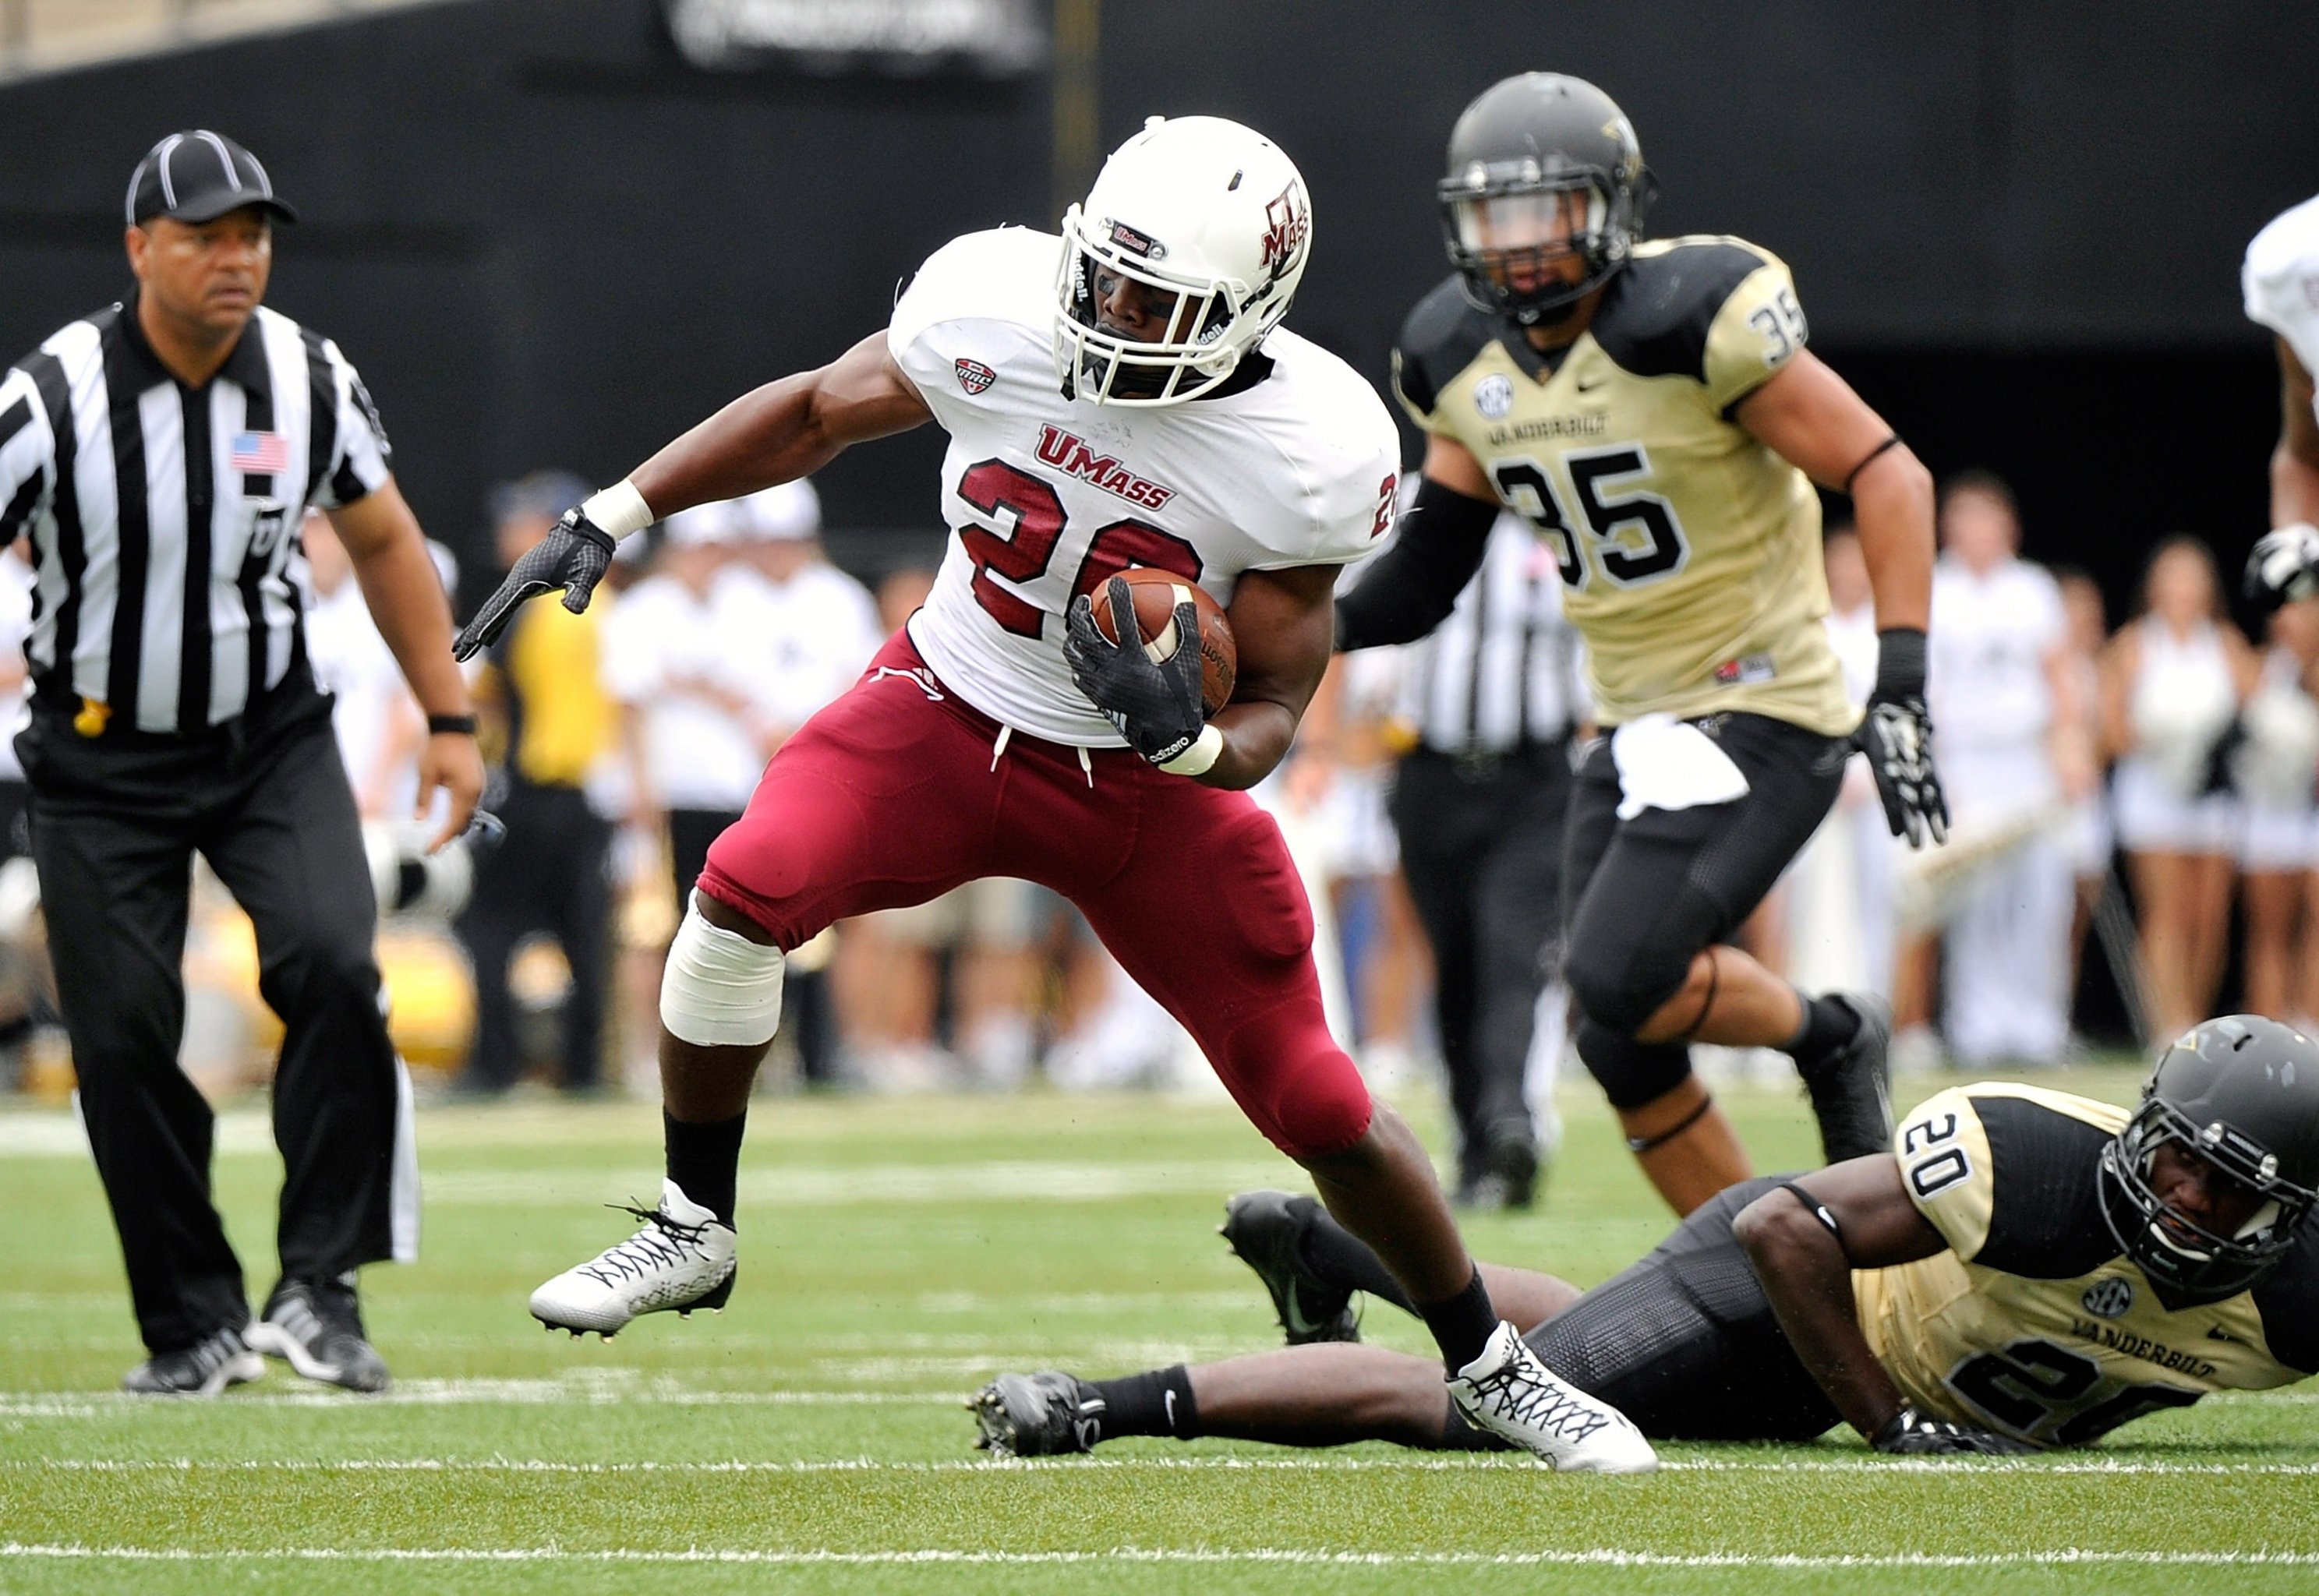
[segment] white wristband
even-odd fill
[[[642,496],[628,479],[595,493],[581,506],[582,513],[590,522],[617,540],[648,527],[656,518]]]
[[[1223,735],[1214,725],[1208,725],[1185,751],[1173,758],[1159,763],[1158,768],[1169,773],[1189,777],[1201,775],[1212,769],[1221,757],[1224,745]]]

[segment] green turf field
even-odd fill
[[[1263,1293],[1212,1232],[1229,1190],[1300,1178],[1221,1102],[1033,1097],[760,1102],[744,1169],[741,1288],[723,1316],[652,1316],[609,1344],[546,1336],[523,1311],[532,1285],[624,1234],[630,1222],[595,1204],[658,1192],[657,1113],[650,1105],[432,1108],[420,1120],[428,1186],[424,1262],[366,1276],[369,1323],[400,1384],[383,1399],[326,1393],[283,1372],[214,1402],[133,1402],[113,1389],[138,1356],[113,1241],[86,1150],[66,1115],[0,1112],[0,1208],[10,1228],[0,1321],[0,1590],[11,1591],[1910,1591],[2288,1592],[2319,1590],[2319,1391],[2226,1399],[2138,1423],[2096,1453],[2030,1463],[1910,1467],[1872,1457],[1845,1435],[1804,1448],[1666,1447],[1667,1470],[1648,1481],[1566,1479],[1498,1458],[1437,1459],[1376,1446],[1316,1455],[1219,1443],[1123,1442],[1095,1459],[991,1465],[975,1453],[962,1397],[994,1371],[1060,1365],[1092,1375],[1267,1347],[1276,1336]],[[1476,1250],[1592,1282],[1640,1254],[1665,1225],[1597,1103],[1572,1089],[1569,1142],[1548,1200],[1534,1215],[1473,1222]],[[258,1294],[271,1282],[270,1207],[278,1168],[256,1106],[227,1116],[218,1180]],[[1810,1128],[1793,1096],[1762,1089],[1728,1097],[1763,1162],[1803,1160]],[[1384,1309],[1368,1319],[1370,1339],[1423,1350],[1416,1325]],[[2123,1069],[2071,1077],[2074,1088],[2122,1098],[2136,1078]]]

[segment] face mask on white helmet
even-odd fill
[[[1286,312],[1310,254],[1310,200],[1295,167],[1276,145],[1241,124],[1214,117],[1156,118],[1110,157],[1085,201],[1064,213],[1053,347],[1065,394],[1104,404],[1150,407],[1194,399],[1220,386]]]

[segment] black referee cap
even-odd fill
[[[274,193],[269,176],[257,158],[233,140],[209,130],[190,130],[169,134],[149,150],[132,173],[126,202],[127,220],[136,227],[159,215],[187,223],[204,223],[244,206],[261,205],[288,222],[298,221],[294,210]]]

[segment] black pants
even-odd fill
[[[274,1132],[286,1168],[279,1204],[278,1253],[284,1276],[333,1275],[416,1247],[416,1167],[397,1159],[401,1074],[383,1019],[374,949],[376,912],[354,802],[329,724],[328,701],[308,690],[232,733],[184,739],[121,734],[83,740],[61,717],[41,710],[16,743],[32,788],[32,837],[62,1014],[70,1038],[83,1115],[120,1237],[138,1322],[149,1349],[168,1352],[249,1318],[242,1273],[210,1199],[213,1115],[177,1062],[186,1005],[181,978],[192,855],[198,851],[253,919],[259,952],[259,991],[286,1028],[273,1091]]]
[[[1655,1251],[1524,1336],[1554,1372],[1622,1411],[1647,1437],[1673,1439],[1804,1441],[1821,1434],[1839,1420],[1834,1407],[1787,1341],[1750,1262],[1730,1232],[1738,1212],[1788,1177],[1774,1176],[1738,1183],[1694,1211]]]
[[[478,861],[472,898],[456,925],[474,965],[478,1023],[467,1068],[468,1083],[488,1090],[504,1089],[521,1077],[523,1062],[508,972],[515,947],[527,935],[544,932],[556,939],[570,969],[571,989],[563,1012],[560,1063],[564,1087],[584,1090],[600,1079],[605,988],[609,978],[610,897],[606,870],[611,829],[579,789],[513,781],[499,813],[507,831],[499,844]]]
[[[1834,804],[1851,744],[1771,717],[1734,712],[1697,722],[1746,777],[1750,790],[1736,800],[1675,810],[1645,808],[1629,820],[1618,817],[1621,791],[1610,738],[1593,746],[1575,777],[1565,838],[1566,977],[1582,1014],[1575,1037],[1579,1053],[1616,1108],[1639,1107],[1679,1086],[1691,1071],[1686,1047],[1633,1041],[1633,1034],[1682,986],[1694,957],[1712,943],[1728,941],[1765,896]]]
[[[1566,744],[1557,741],[1485,762],[1466,761],[1421,748],[1399,765],[1388,808],[1400,839],[1403,873],[1435,957],[1437,1018],[1460,1143],[1461,1177],[1470,1178],[1484,1170],[1490,1148],[1503,1142],[1534,1145],[1536,1131],[1522,1091],[1539,992],[1558,963],[1562,836],[1572,782]]]

